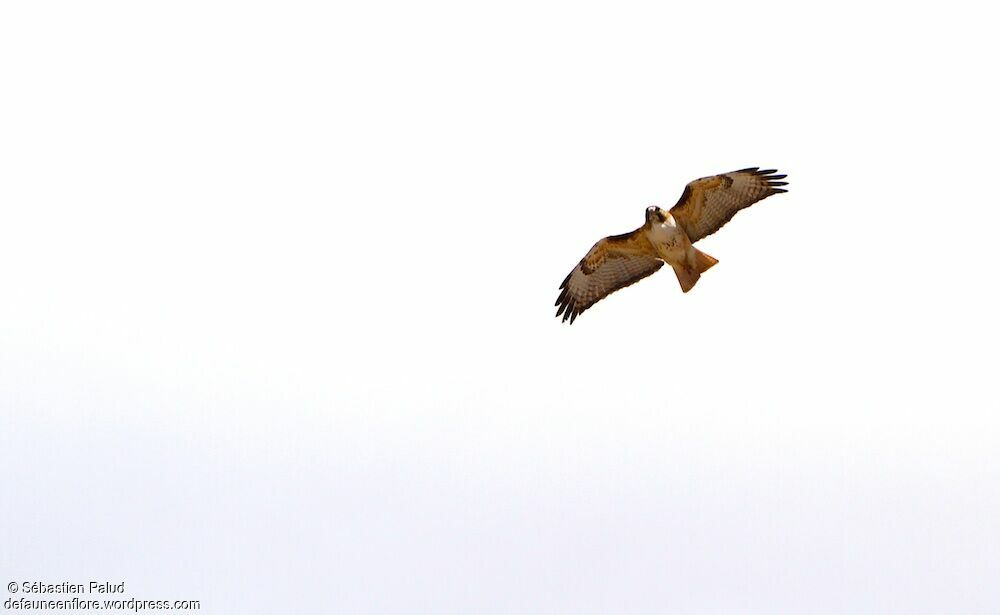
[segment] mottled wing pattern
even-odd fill
[[[685,231],[692,243],[717,231],[731,219],[737,212],[771,195],[787,191],[780,186],[786,186],[788,182],[779,181],[787,176],[782,174],[776,174],[776,170],[761,170],[755,167],[695,180],[687,185],[679,201],[670,211],[672,215]]]
[[[655,252],[640,229],[628,234],[608,237],[599,241],[567,276],[560,286],[561,292],[555,304],[559,309],[555,316],[563,315],[563,323],[568,319],[572,325],[576,317],[609,294],[626,287],[652,274],[662,267],[663,262],[655,256]]]

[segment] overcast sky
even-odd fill
[[[975,3],[557,3],[41,2],[5,4],[0,19],[0,581],[126,581],[126,598],[200,600],[205,613],[1000,613],[1000,404],[997,392],[998,255],[996,19]],[[754,205],[697,246],[720,260],[687,295],[668,269],[599,303],[569,326],[553,318],[558,284],[597,239],[639,227],[647,205],[672,206],[690,179],[750,166],[775,167],[789,176],[789,192]]]

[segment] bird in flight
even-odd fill
[[[704,272],[716,264],[718,260],[691,245],[720,229],[739,211],[771,195],[786,192],[784,179],[786,175],[754,167],[695,180],[687,184],[677,204],[668,211],[652,205],[646,209],[646,220],[643,226],[629,233],[606,237],[597,242],[560,285],[560,294],[555,304],[559,308],[555,316],[573,323],[578,316],[603,298],[656,272],[666,263],[672,266],[683,292],[691,290]]]

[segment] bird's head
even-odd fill
[[[667,220],[669,213],[657,206],[649,206],[646,211],[646,222],[652,224],[661,224]]]

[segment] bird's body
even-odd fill
[[[691,244],[684,233],[678,229],[676,222],[668,212],[664,220],[650,225],[645,234],[662,259],[668,262],[672,262],[681,259],[686,255]]]
[[[578,315],[603,298],[656,272],[665,262],[672,267],[684,293],[688,292],[697,282],[701,274],[716,264],[717,260],[694,247],[693,243],[719,229],[740,210],[772,194],[784,192],[784,175],[775,175],[773,170],[760,171],[756,167],[696,180],[688,184],[677,204],[669,212],[654,206],[647,208],[645,225],[630,233],[607,237],[599,241],[564,280],[556,304],[559,308],[557,315],[572,323]]]
[[[648,229],[644,228],[646,236],[657,252],[658,256],[667,263],[681,265],[685,263],[692,263],[696,251],[683,230],[679,228],[674,218],[668,212],[664,212],[664,219],[647,225]]]

